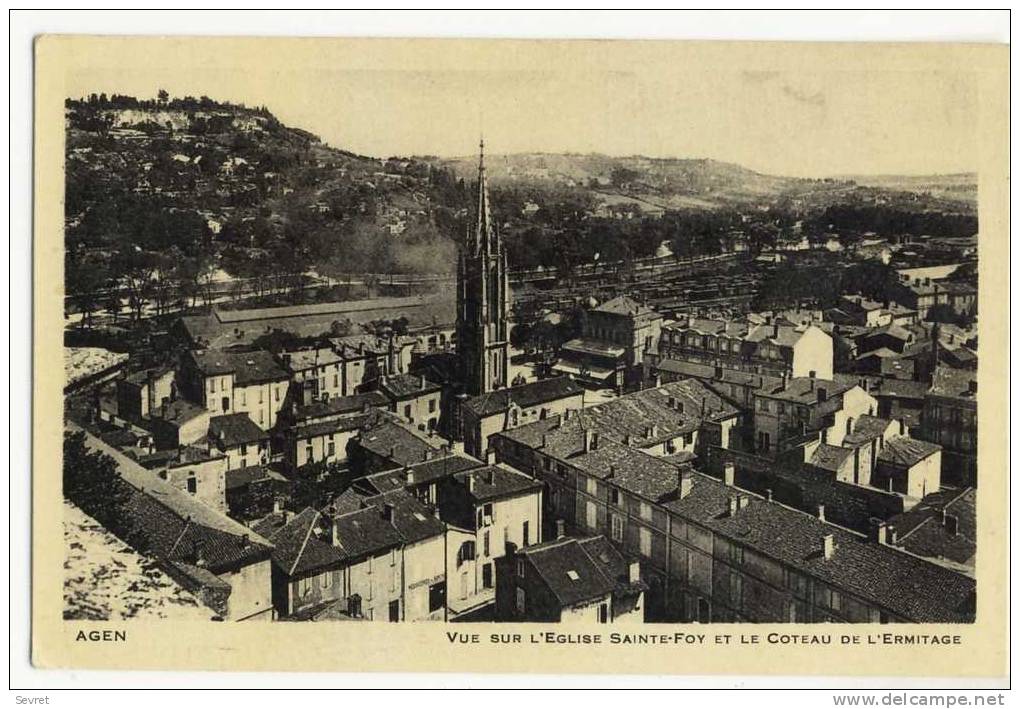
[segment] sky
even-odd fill
[[[770,174],[811,177],[857,174],[922,174],[973,171],[977,163],[977,86],[971,73],[952,63],[903,64],[857,61],[811,61],[810,55],[782,56],[780,61],[720,60],[718,52],[663,54],[661,43],[651,51],[622,52],[620,42],[605,52],[601,43],[538,51],[534,42],[510,51],[485,52],[435,51],[434,41],[421,49],[377,43],[335,52],[332,45],[247,45],[240,49],[184,44],[155,52],[151,41],[122,52],[86,52],[75,61],[65,83],[70,97],[101,92],[152,97],[160,87],[177,96],[192,95],[267,107],[285,124],[311,131],[332,146],[371,156],[412,155],[464,156],[476,152],[479,135],[484,132],[488,153],[568,152],[718,159]],[[117,62],[116,53],[135,59]]]

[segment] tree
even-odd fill
[[[169,95],[167,91],[163,89],[159,89],[157,95],[157,100],[160,105],[163,106],[167,103],[169,99]]]
[[[122,508],[130,497],[130,487],[120,478],[115,461],[109,456],[100,452],[89,451],[85,444],[85,431],[65,432],[63,444],[63,495],[106,527],[113,529],[122,528],[124,522]]]

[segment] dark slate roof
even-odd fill
[[[890,420],[868,415],[862,415],[854,421],[852,432],[844,437],[844,445],[854,446],[867,443],[883,435],[892,422]]]
[[[274,546],[272,557],[274,564],[289,578],[298,578],[319,573],[327,569],[341,567],[346,556],[332,545],[330,520],[311,508],[307,508],[287,522],[268,533],[268,538]]]
[[[392,521],[384,519],[381,509],[375,505],[337,516],[333,520],[336,530],[336,536],[340,551],[351,561],[367,556],[378,554],[388,549],[398,547],[404,543],[404,539]]]
[[[231,571],[269,558],[272,547],[268,540],[145,469],[117,450],[86,433],[86,446],[92,451],[108,455],[114,460],[122,480],[128,487],[128,496],[118,528],[110,530],[135,545],[139,539],[149,554],[164,561],[200,565],[214,573]],[[80,430],[72,424],[67,424],[70,430]]]
[[[514,387],[494,391],[468,399],[464,404],[480,417],[501,413],[508,410],[512,402],[524,410],[540,404],[574,396],[582,392],[582,388],[568,376],[560,376],[528,383]]]
[[[470,457],[458,454],[451,454],[434,458],[428,461],[400,468],[375,473],[358,480],[356,484],[367,489],[380,493],[412,486],[427,484],[467,470],[480,467],[483,463]],[[408,474],[413,479],[408,483]]]
[[[972,381],[976,381],[976,372],[971,370],[959,369],[948,367],[938,366],[934,374],[930,393],[940,396],[973,401],[976,399],[976,394],[970,392],[969,388]]]
[[[271,353],[261,350],[250,352],[231,352],[211,349],[191,351],[191,355],[199,371],[208,376],[235,373],[235,384],[240,386],[273,381],[285,381],[289,379],[288,373],[276,362]]]
[[[374,423],[377,419],[373,412],[362,414],[350,416],[343,416],[336,419],[300,424],[291,428],[290,432],[294,439],[299,440],[337,433],[353,431]]]
[[[521,549],[520,553],[527,559],[563,607],[568,607],[605,596],[618,591],[625,585],[620,576],[621,568],[626,570],[626,563],[618,552],[600,536],[604,543],[573,538],[563,538]]]
[[[940,445],[907,437],[900,437],[887,441],[877,457],[881,461],[897,465],[912,466],[941,450]]]
[[[441,439],[437,438],[435,444],[424,437],[397,423],[386,420],[370,429],[363,431],[357,440],[361,447],[391,461],[396,466],[411,465],[429,460],[437,455]]]
[[[168,402],[165,408],[157,406],[154,410],[150,412],[150,416],[175,425],[180,425],[206,414],[208,410],[203,407],[183,399],[177,399],[171,402]]]
[[[650,500],[657,501],[677,491],[681,466],[660,457],[651,456],[641,451],[610,441],[600,441],[597,448],[570,459],[570,463],[587,474],[608,481],[622,489]]]
[[[388,406],[388,401],[380,392],[373,391],[353,395],[333,398],[326,401],[317,401],[297,408],[294,417],[298,421],[303,421],[311,419],[323,418],[362,411],[367,408],[384,408]]]
[[[429,381],[423,376],[411,374],[398,374],[396,375],[388,375],[380,379],[379,387],[381,391],[394,399],[400,400],[442,390],[440,385]]]
[[[825,390],[829,398],[840,395],[853,388],[855,384],[843,381],[838,381],[818,379],[813,379],[809,377],[797,377],[789,380],[785,388],[779,388],[770,392],[766,391],[759,392],[761,395],[776,399],[797,403],[808,404],[817,402],[817,392],[820,388]]]
[[[396,490],[368,498],[364,501],[379,514],[386,505],[392,506],[392,524],[405,544],[413,544],[445,534],[446,525],[423,503],[405,490]]]
[[[656,314],[654,310],[626,295],[622,295],[605,302],[596,308],[595,311],[618,315],[633,316],[649,314]]]
[[[268,439],[268,433],[259,428],[246,413],[236,413],[216,416],[210,418],[208,434],[209,439],[217,444],[221,449],[234,447],[262,440]]]
[[[734,384],[756,388],[773,389],[781,385],[781,378],[769,375],[765,375],[727,368],[717,368],[712,366],[670,358],[663,358],[656,366],[657,370],[686,376],[708,381],[710,383]]]
[[[885,378],[880,381],[879,387],[870,393],[877,398],[885,397],[922,400],[928,388],[924,382],[919,382],[911,380],[907,380],[889,379]]]
[[[976,551],[976,492],[972,487],[961,490],[942,490],[924,497],[910,510],[887,520],[888,524],[897,531],[898,538],[895,544],[914,554],[925,557],[950,562],[973,570]],[[950,534],[946,526],[944,515],[951,515],[957,518],[957,534]]]
[[[729,499],[739,491],[707,476],[695,473],[691,494],[665,502],[664,506],[679,516],[760,553],[778,560],[902,617],[919,622],[968,622],[973,619],[974,581],[966,576],[887,546],[871,542],[858,535],[799,511],[754,497],[732,516],[728,514]],[[826,534],[833,534],[836,549],[832,558],[824,559],[821,542]]]
[[[254,483],[272,481],[281,482],[285,482],[286,478],[267,467],[258,465],[239,468],[225,471],[225,485],[227,490],[231,490],[246,486]]]
[[[470,490],[469,494],[478,502],[485,502],[530,494],[542,489],[542,484],[522,473],[503,465],[487,465],[483,467],[455,474],[453,478]]]
[[[817,447],[813,453],[809,462],[814,466],[821,469],[835,472],[847,459],[853,455],[853,449],[821,443]]]

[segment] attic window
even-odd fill
[[[419,512],[414,512],[414,517],[418,520],[422,522],[426,521],[426,517]]]
[[[566,572],[569,578],[573,581],[579,581],[579,576],[576,571],[572,570],[569,570]]]

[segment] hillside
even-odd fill
[[[114,287],[138,318],[147,302],[159,314],[163,306],[187,301],[194,305],[205,283],[228,276],[245,280],[238,288],[252,295],[297,288],[309,273],[341,280],[355,274],[450,273],[455,266],[457,245],[466,227],[478,158],[368,157],[329,147],[308,131],[282,125],[267,108],[221,103],[207,97],[171,98],[163,92],[155,99],[100,95],[66,102],[66,285],[81,310],[103,308],[102,294]],[[859,182],[849,179],[806,180],[765,175],[721,161],[566,154],[488,155],[494,212],[507,242],[512,268],[561,267],[598,260],[619,260],[654,255],[666,241],[677,255],[719,252],[735,239],[747,241],[752,249],[771,243],[796,223],[857,238],[861,233],[912,230],[953,235],[975,233],[972,181],[963,175],[936,191],[925,179]]]

